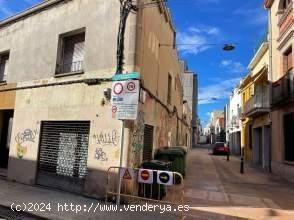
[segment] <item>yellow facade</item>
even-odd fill
[[[250,161],[252,160],[252,151],[251,132],[251,119],[247,117],[244,116],[244,107],[246,102],[252,97],[253,93],[253,82],[250,74],[248,74],[242,81],[240,87],[242,110],[242,121],[241,140],[241,150],[242,154],[245,158],[245,160]]]

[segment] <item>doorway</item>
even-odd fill
[[[261,127],[259,128],[255,128],[253,131],[253,159],[255,164],[261,167],[263,166],[263,146],[262,133],[262,129]]]
[[[8,166],[9,152],[10,146],[11,134],[13,118],[13,110],[3,110],[1,111],[0,112],[0,175],[2,176],[6,176]]]

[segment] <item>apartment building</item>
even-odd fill
[[[269,64],[269,49],[268,36],[267,33],[258,45],[257,50],[250,63],[248,68],[250,71],[250,77],[251,93],[248,99],[244,103],[243,109],[243,113],[244,117],[248,118],[249,126],[250,130],[248,133],[248,139],[247,144],[251,146],[252,160],[254,164],[267,170],[269,170],[270,162],[270,154],[271,130],[270,109],[269,92],[270,94],[269,71],[268,72]]]
[[[242,128],[241,119],[241,96],[239,92],[239,88],[238,87],[233,90],[233,91],[230,97],[229,105],[226,106],[226,139],[229,144],[231,151],[232,154],[236,155],[240,155],[241,153],[241,126]]]
[[[294,62],[293,54],[294,36],[293,38],[294,31],[293,0],[264,0],[265,7],[268,9],[269,15],[270,49],[270,72],[272,84],[271,103],[272,136],[271,141],[272,145],[271,149],[271,167],[273,172],[282,176],[288,180],[294,182],[294,139],[293,141],[294,133],[294,70],[293,66]]]
[[[48,0],[0,22],[0,134],[1,175],[6,175],[9,180],[30,184],[37,184],[66,190],[100,198],[105,195],[106,173],[109,166],[119,166],[122,122],[111,117],[111,106],[109,92],[112,87],[111,77],[116,73],[116,62],[117,36],[120,19],[120,2],[115,0]],[[141,95],[137,120],[125,122],[125,135],[123,165],[137,167],[144,161],[151,159],[158,148],[175,145],[186,145],[190,136],[190,123],[183,115],[183,91],[180,79],[180,67],[176,50],[174,46],[176,34],[169,11],[163,2],[159,2],[153,7],[140,7],[137,13],[131,13],[128,19],[125,37],[125,72],[139,72],[141,76]],[[141,5],[152,1],[140,1]],[[172,45],[167,47],[161,47],[161,44]]]
[[[187,64],[184,60],[180,60],[181,70],[181,82],[183,86],[184,101],[187,101],[188,106],[190,109],[192,113],[192,119],[191,123],[192,131],[192,146],[194,146],[198,143],[199,133],[200,135],[199,128],[200,124],[198,122],[198,75],[194,72],[190,70],[189,69]]]
[[[239,88],[240,89],[242,114],[241,117],[242,124],[241,133],[241,155],[244,156],[245,160],[250,161],[252,161],[253,156],[252,149],[252,120],[251,118],[246,116],[244,112],[244,108],[246,104],[254,94],[254,90],[252,78],[252,75],[249,73],[241,80]]]

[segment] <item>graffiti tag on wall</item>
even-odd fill
[[[95,155],[95,159],[101,161],[108,161],[107,155],[106,154],[103,150],[102,148],[96,148]]]
[[[20,160],[21,159],[26,155],[28,147],[28,146],[24,144],[29,143],[35,143],[36,136],[38,135],[38,131],[36,130],[26,129],[22,132],[20,132],[15,136],[15,140],[17,144],[16,149],[17,147],[17,156]]]
[[[145,124],[144,118],[144,114],[143,112],[139,112],[138,114],[137,123],[134,128],[133,134],[132,137],[132,142],[133,152],[137,153],[141,151],[143,147],[144,131],[144,122]]]
[[[95,143],[96,144],[100,146],[116,146],[118,145],[120,140],[119,133],[117,130],[113,130],[109,132],[103,131],[102,131],[98,134],[94,134],[93,136]]]

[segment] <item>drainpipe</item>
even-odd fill
[[[269,98],[270,110],[272,107],[272,103],[273,91],[272,86],[273,78],[273,74],[272,54],[272,47],[273,49],[272,43],[273,39],[272,34],[272,21],[271,14],[271,10],[270,8],[268,12],[269,26],[268,28],[269,32]],[[269,144],[270,144],[269,149],[269,171],[271,174],[271,167],[272,155],[271,157],[272,149],[272,142],[270,139]],[[272,126],[272,122],[271,111],[270,113],[270,126],[271,124]],[[272,134],[271,130],[272,130],[271,126],[270,127],[270,133]],[[271,136],[270,137],[271,139]]]

